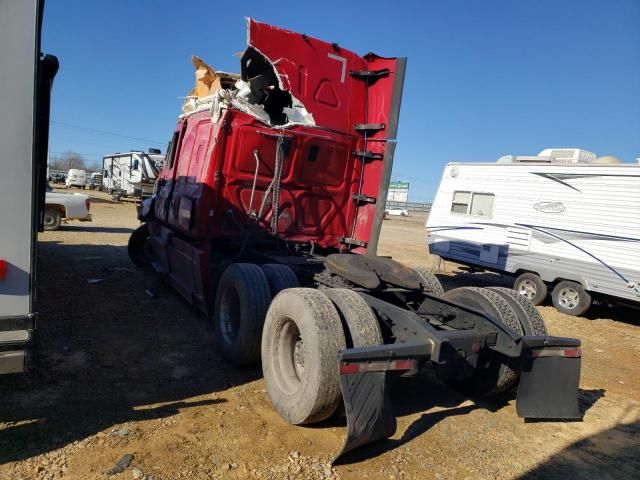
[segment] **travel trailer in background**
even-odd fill
[[[46,184],[50,94],[52,82],[58,68],[58,60],[50,55],[41,56],[40,47],[40,31],[44,3],[34,0],[0,1],[0,57],[2,61],[2,87],[0,95],[0,168],[3,173],[0,177],[0,217],[2,224],[0,231],[0,374],[19,373],[27,369],[28,363],[27,351],[36,327],[36,291],[37,232],[42,226]]]
[[[132,197],[143,198],[152,194],[155,181],[164,161],[164,157],[158,149],[149,149],[149,153],[138,151],[119,153],[104,156],[103,161],[102,190],[108,191],[115,200],[125,197]]]
[[[581,149],[546,149],[536,156],[506,156],[493,163],[451,163],[446,166],[426,227],[430,252],[444,259],[471,266],[516,276],[514,288],[539,305],[551,290],[553,304],[559,311],[574,315],[585,314],[593,299],[599,297],[631,302],[640,306],[640,185],[640,165],[622,162],[612,157],[596,158],[595,154]]]

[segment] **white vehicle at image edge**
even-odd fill
[[[409,216],[409,213],[407,209],[399,208],[394,208],[390,209],[386,209],[385,212],[384,217],[386,218],[390,216],[405,216],[403,217]]]
[[[74,220],[87,221],[91,221],[90,206],[90,201],[89,196],[77,193],[72,194],[53,192],[55,191],[46,191],[44,215],[44,230],[50,231],[59,229],[63,221]]]
[[[87,177],[85,170],[74,169],[70,169],[68,172],[67,177],[65,181],[65,187],[67,188],[76,187],[86,189]]]

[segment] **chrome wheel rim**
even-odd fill
[[[532,281],[527,279],[520,282],[518,290],[519,294],[529,299],[530,300],[534,298],[537,292],[537,288],[536,284]]]
[[[569,287],[565,287],[560,290],[558,296],[558,301],[559,305],[568,310],[571,310],[577,307],[579,303],[579,296],[578,292],[574,289]]]

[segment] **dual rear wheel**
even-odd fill
[[[217,291],[214,315],[217,347],[226,359],[237,365],[254,364],[260,359],[267,389],[275,409],[283,419],[293,424],[309,424],[327,419],[335,413],[341,402],[339,366],[340,351],[346,348],[380,345],[384,341],[377,316],[359,294],[349,289],[327,289],[299,288],[295,274],[285,265],[231,264],[224,272]],[[531,302],[514,291],[506,288],[479,288],[467,287],[452,290],[443,295],[444,299],[488,314],[521,335],[547,335],[544,321]],[[517,384],[520,369],[507,358],[492,351],[488,362],[463,380],[446,382],[452,387],[469,396],[491,396],[505,392]],[[430,291],[437,292],[437,286],[432,284]]]
[[[214,306],[214,330],[218,351],[232,364],[242,366],[255,364],[260,359],[260,341],[265,317],[272,299],[282,290],[299,286],[294,272],[287,266],[278,264],[268,264],[260,266],[248,263],[234,263],[227,267],[219,281]]]
[[[514,290],[500,287],[483,288],[473,287],[462,287],[447,292],[443,298],[457,304],[471,308],[489,315],[519,335],[535,335],[546,336],[547,332],[544,320],[531,301],[524,297]],[[519,366],[514,364],[512,360],[495,352],[491,352],[491,356],[484,368],[475,369],[469,377],[458,380],[445,379],[446,383],[454,389],[466,395],[473,397],[489,397],[503,393],[513,388],[517,385],[519,377]]]

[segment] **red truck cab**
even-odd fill
[[[339,46],[248,19],[249,45],[241,60],[241,81],[224,85],[216,94],[195,101],[180,117],[168,149],[166,162],[157,182],[150,228],[157,269],[168,274],[171,283],[189,300],[207,311],[206,290],[209,286],[209,265],[214,245],[239,246],[248,236],[266,233],[299,249],[375,253],[392,165],[406,59],[384,58],[370,53],[362,57]]]

